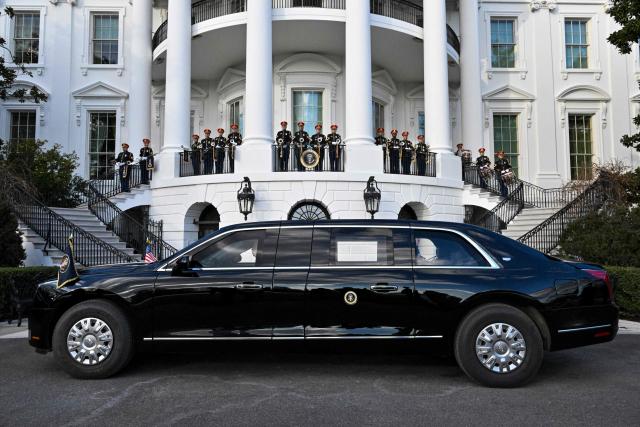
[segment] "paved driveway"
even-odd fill
[[[108,380],[84,381],[72,379],[59,370],[51,355],[42,356],[33,352],[23,338],[0,339],[0,425],[12,426],[35,425],[212,425],[494,425],[583,425],[632,426],[640,422],[640,335],[620,335],[613,343],[548,354],[537,380],[525,388],[507,390],[482,388],[469,381],[450,359],[427,356],[422,349],[376,345],[363,348],[338,347],[335,343],[310,346],[272,343],[212,347],[209,354],[162,354],[137,358],[122,374]]]

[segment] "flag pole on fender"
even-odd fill
[[[76,269],[74,260],[73,251],[73,234],[70,234],[65,251],[64,255],[61,261],[59,268],[57,284],[57,288],[61,288],[80,279]]]

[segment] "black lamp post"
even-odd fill
[[[237,193],[237,197],[239,208],[240,213],[244,215],[245,221],[247,220],[247,216],[252,213],[253,207],[255,200],[255,193],[251,186],[251,182],[248,177],[244,177],[242,182],[240,188]]]
[[[377,184],[377,182],[372,175],[368,180],[366,187],[363,193],[366,208],[367,212],[371,214],[371,219],[374,219],[374,215],[378,212],[381,198],[381,192]]]

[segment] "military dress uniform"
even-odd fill
[[[298,171],[304,171],[305,169],[301,161],[300,162],[300,157],[305,146],[309,145],[309,137],[308,133],[304,129],[304,122],[298,122],[299,130],[295,133],[294,138],[294,151],[295,161],[296,167]]]
[[[504,181],[501,173],[512,168],[508,160],[504,157],[500,157],[500,154],[504,155],[504,152],[499,152],[494,166],[494,170],[496,173],[500,185],[501,197],[508,197],[508,187]]]
[[[426,176],[426,169],[427,159],[429,151],[429,147],[424,141],[423,135],[418,137],[419,142],[415,145],[415,154],[417,167],[417,171],[418,175],[422,176]]]
[[[213,173],[214,157],[214,139],[210,137],[211,129],[206,129],[204,130],[206,137],[200,141],[202,147],[203,159],[203,172],[206,176]]]
[[[119,177],[120,182],[122,191],[126,192],[130,192],[130,164],[134,162],[134,154],[128,151],[129,145],[125,143],[126,144],[122,144],[123,151],[119,153],[115,159],[115,162],[119,163],[120,165],[118,169]]]
[[[491,163],[489,157],[484,154],[486,149],[480,147],[479,151],[480,155],[476,160],[476,166],[478,170],[479,180],[480,178],[480,184],[482,188],[486,188],[487,185],[485,180],[481,173],[482,167],[490,167]]]
[[[471,164],[471,152],[465,149],[464,148],[463,144],[457,144],[457,150],[455,151],[455,155],[460,157],[461,158],[462,168],[462,179],[465,180],[465,169],[469,167]]]
[[[191,161],[194,175],[200,175],[201,171],[200,167],[201,163],[202,151],[202,146],[199,139],[199,135],[195,134],[192,136],[191,149]]]
[[[388,159],[388,141],[384,134],[384,129],[379,127],[376,131],[377,135],[375,138],[375,145],[380,147],[383,151],[383,165],[385,166],[385,170],[387,169]]]
[[[290,150],[292,139],[292,135],[290,131],[286,129],[287,122],[282,121],[280,125],[284,128],[278,132],[276,136],[277,159],[279,168],[279,171],[287,171],[289,162]]]
[[[224,131],[223,129],[218,129],[218,136],[214,140],[215,169],[215,174],[220,174],[224,173],[225,151],[227,147],[227,143],[226,139],[223,135]]]
[[[403,139],[401,142],[401,155],[402,173],[407,175],[411,175],[411,163],[413,159],[414,148],[412,142],[408,138],[408,133],[403,131]]]
[[[227,136],[227,143],[229,147],[229,168],[231,173],[235,172],[234,171],[235,155],[236,148],[242,144],[242,135],[238,131],[238,124],[232,124],[231,127],[232,132]]]
[[[329,147],[330,167],[330,171],[339,171],[340,160],[341,152],[341,146],[342,140],[340,135],[336,133],[338,126],[334,124],[331,127],[332,132],[327,136],[327,143]]]
[[[400,161],[401,141],[397,137],[397,131],[393,129],[392,134],[392,138],[388,141],[388,145],[390,168],[390,173],[395,174],[400,174]]]
[[[140,149],[140,164],[141,184],[149,184],[150,176],[150,171],[153,167],[153,158],[154,154],[152,148],[147,145],[151,142],[146,137],[143,141],[146,145]]]
[[[315,166],[315,171],[323,171],[324,151],[326,144],[326,136],[321,133],[322,126],[318,124],[316,127],[317,133],[311,137],[311,148],[318,153],[319,157],[319,163]]]

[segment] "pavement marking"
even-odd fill
[[[25,330],[24,331],[20,331],[0,336],[0,339],[11,339],[24,338],[28,338],[28,332],[29,331]]]

